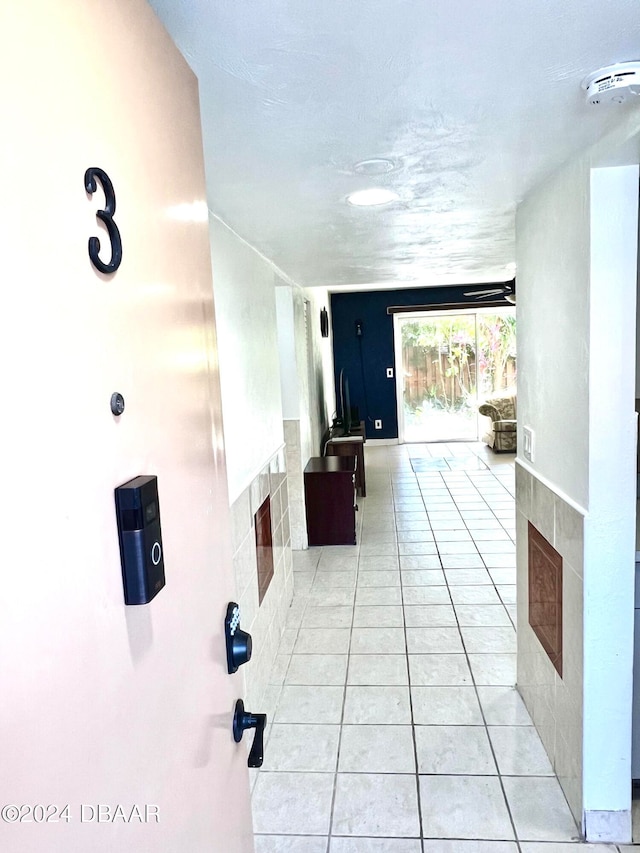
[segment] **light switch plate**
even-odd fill
[[[532,462],[534,461],[534,455],[535,433],[531,427],[523,426],[523,453],[525,458]]]
[[[374,422],[374,428],[377,429],[382,429],[382,420],[380,419],[376,419]]]
[[[394,368],[390,367],[386,369],[386,374],[387,378],[393,378],[393,369]]]

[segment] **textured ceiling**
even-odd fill
[[[199,78],[210,209],[299,285],[312,286],[381,284],[402,286],[508,280],[515,274],[514,217],[516,203],[534,186],[574,152],[592,143],[627,111],[640,106],[586,107],[579,84],[587,73],[609,63],[640,58],[640,13],[637,0],[535,0],[243,0],[150,0],[153,6]],[[382,207],[363,209],[346,204],[347,193],[374,185],[396,189],[401,200]],[[372,178],[353,171],[356,162],[379,156],[393,160],[394,170]]]

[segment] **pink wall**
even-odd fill
[[[252,844],[245,743],[236,746],[231,735],[232,708],[242,688],[239,677],[225,674],[223,620],[227,601],[234,597],[227,488],[216,351],[197,81],[143,0],[5,4],[0,14],[0,90],[4,107],[0,218],[3,246],[3,308],[0,314],[0,359],[3,389],[0,566],[0,668],[2,673],[0,802],[70,806],[68,823],[0,823],[0,848],[13,851],[122,851],[250,853]],[[158,475],[167,585],[147,607],[124,606],[113,498],[113,487],[141,473]],[[113,276],[96,272],[87,255],[87,238],[99,233],[107,260],[110,244],[94,213],[104,202],[100,188],[90,199],[82,181],[88,166],[102,166],[113,180],[123,247],[123,264]],[[160,821],[103,823],[81,820],[81,805],[155,805]],[[119,419],[110,414],[109,401],[114,390],[124,394],[127,409]]]

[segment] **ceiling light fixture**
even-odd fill
[[[370,176],[384,174],[393,171],[395,164],[392,160],[385,158],[370,158],[358,162],[353,167],[353,172]]]
[[[371,188],[354,192],[347,196],[347,200],[351,205],[358,206],[376,206],[390,203],[399,199],[399,195],[394,191],[383,188]]]

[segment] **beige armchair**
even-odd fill
[[[515,452],[517,441],[517,416],[516,395],[508,396],[502,396],[489,399],[479,406],[479,413],[486,418],[485,425],[485,433],[481,438],[496,452]]]

